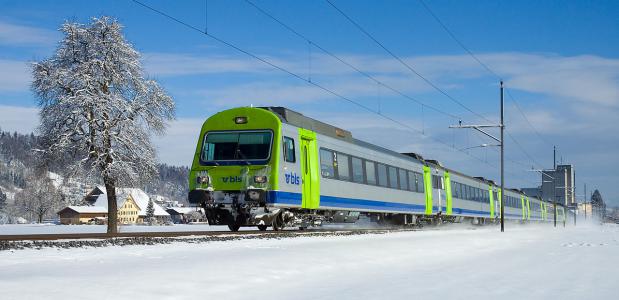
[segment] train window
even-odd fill
[[[385,187],[388,186],[387,181],[387,168],[385,165],[381,164],[377,164],[377,170],[378,180],[378,184]]]
[[[389,183],[389,187],[394,188],[398,188],[398,176],[396,167],[388,166]]]
[[[407,176],[407,172],[408,171],[401,169],[398,170],[399,174],[399,185],[400,189],[407,190],[408,190],[408,183]]]
[[[334,161],[334,152],[324,149],[320,149],[320,156],[321,174],[323,177],[330,178],[335,178]]]
[[[466,186],[465,188],[466,192],[466,199],[469,200],[473,200],[473,198],[472,187],[467,185]]]
[[[295,154],[295,150],[294,139],[293,139],[289,137],[284,137],[284,157],[286,162],[290,162],[294,163],[296,161]]]
[[[341,181],[342,180],[350,181],[351,177],[350,174],[350,170],[349,155],[338,153],[336,157],[337,161],[337,165],[338,177]]]
[[[452,182],[451,189],[452,187],[452,197],[459,198],[458,187],[459,184],[456,182]]]
[[[416,192],[417,190],[417,185],[415,180],[416,180],[414,172],[408,171],[408,190]]]
[[[417,184],[417,191],[421,193],[423,193],[425,192],[425,188],[423,178],[421,174],[422,173],[415,173],[416,180]]]
[[[352,180],[355,182],[359,183],[363,183],[364,181],[363,165],[363,161],[359,158],[353,157],[351,158],[352,174]]]
[[[375,163],[371,161],[365,161],[365,172],[367,183],[372,185],[376,185],[377,183],[376,176],[376,172]]]

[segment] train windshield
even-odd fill
[[[272,140],[272,132],[268,131],[232,131],[228,132],[213,132],[207,133],[205,137],[201,155],[201,161],[205,163],[211,163],[218,164],[218,162],[226,162],[230,163],[236,161],[265,161],[269,159]]]

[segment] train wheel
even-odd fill
[[[278,231],[283,230],[285,226],[282,215],[280,213],[273,221],[272,225],[274,231]]]
[[[257,228],[261,231],[266,231],[268,227],[267,225],[257,225]]]
[[[230,223],[231,224],[228,224],[229,229],[233,232],[237,232],[239,230],[240,226],[239,224],[235,223]]]

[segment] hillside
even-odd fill
[[[6,207],[0,207],[1,212],[4,217],[0,218],[0,222],[7,222],[21,216],[28,221],[32,221],[32,216],[23,212],[22,205],[19,201],[19,193],[32,186],[48,181],[53,185],[55,191],[50,191],[50,195],[56,191],[60,200],[54,203],[49,213],[46,214],[48,218],[54,217],[55,209],[68,205],[79,205],[84,195],[95,186],[103,183],[99,178],[73,178],[63,176],[62,166],[51,163],[47,163],[47,169],[40,169],[35,150],[40,140],[35,134],[23,134],[0,131],[0,190],[7,196]],[[189,171],[187,167],[170,166],[165,164],[158,164],[159,177],[147,185],[137,187],[143,189],[151,196],[158,195],[167,200],[185,203],[188,190],[187,176]],[[7,215],[13,217],[8,219]]]

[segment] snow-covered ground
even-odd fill
[[[464,228],[337,237],[308,237],[285,239],[243,240],[194,244],[179,242],[164,245],[66,249],[20,250],[0,252],[0,294],[2,299],[68,299],[77,297],[89,299],[394,299],[616,299],[619,262],[619,226],[603,226],[553,227],[536,225],[516,227],[510,225],[502,235],[496,227]]]

